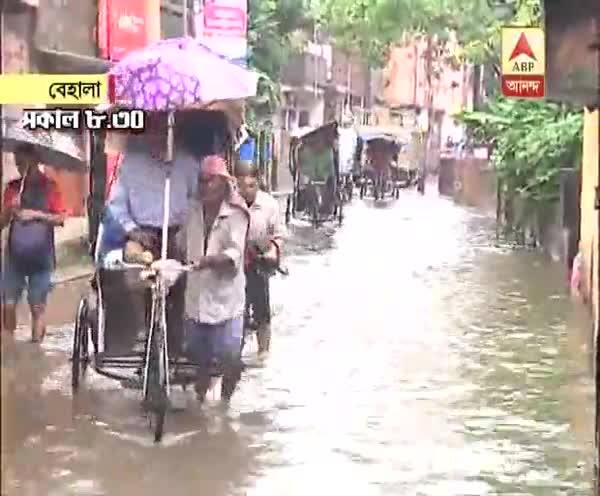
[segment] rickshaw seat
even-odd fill
[[[123,270],[103,268],[98,268],[96,280],[99,284],[104,305],[105,329],[104,349],[106,354],[117,356],[133,353],[137,341],[145,335],[146,329],[146,296],[147,287],[140,279],[139,269]]]
[[[107,355],[119,356],[141,350],[138,343],[144,342],[148,332],[147,315],[149,315],[150,281],[142,279],[140,275],[141,269],[117,269],[99,268],[98,274],[105,310],[105,337],[104,348]],[[168,320],[168,338],[169,354],[173,356],[180,353],[183,340],[183,302],[185,286],[182,291],[179,283],[171,289],[176,296],[170,296],[167,304]],[[178,305],[173,305],[173,298],[177,298]],[[185,285],[185,275],[180,282]],[[169,311],[171,306],[175,307],[170,314]],[[177,286],[181,291],[176,291]]]

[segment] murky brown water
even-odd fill
[[[140,412],[136,393],[91,373],[76,401],[71,397],[68,358],[71,334],[67,326],[58,327],[41,350],[22,341],[4,349],[2,361],[2,455],[3,495],[61,496],[70,495],[186,496],[191,494],[280,496],[345,494],[409,496],[558,495],[589,495],[592,425],[591,389],[586,355],[582,352],[590,324],[582,311],[574,310],[564,290],[564,273],[538,255],[492,247],[492,222],[435,197],[422,198],[407,192],[398,202],[381,207],[356,201],[348,211],[346,226],[333,236],[298,227],[289,263],[290,277],[274,281],[275,329],[274,350],[267,369],[250,369],[228,415],[209,404],[203,413],[192,398],[179,392],[176,400],[187,407],[168,416],[163,446],[153,446],[147,424]],[[72,314],[81,283],[54,295],[61,307],[55,316]]]

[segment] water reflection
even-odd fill
[[[168,417],[164,446],[154,447],[136,394],[92,374],[75,402],[70,396],[69,367],[65,352],[70,346],[70,329],[64,326],[51,335],[42,354],[23,342],[3,354],[3,476],[7,494],[103,494],[158,495],[170,494],[259,495],[351,494],[370,495],[589,495],[592,411],[588,361],[584,360],[590,322],[585,312],[575,312],[565,293],[562,271],[538,255],[495,246],[491,220],[434,197],[421,198],[408,192],[382,209],[358,200],[348,209],[346,225],[339,231],[296,224],[288,261],[291,276],[274,280],[275,335],[273,355],[266,369],[249,369],[229,414],[211,406],[201,411],[191,396],[177,391],[176,400],[183,408]]]

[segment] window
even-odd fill
[[[184,32],[183,21],[184,0],[161,0],[161,38],[168,38],[183,36]],[[193,9],[192,2],[189,0],[187,1],[188,9],[188,23],[191,23],[193,18]]]
[[[299,127],[305,127],[310,125],[310,116],[308,111],[300,111],[299,115],[298,124]]]

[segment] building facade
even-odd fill
[[[399,116],[399,124],[416,123],[425,128],[428,126],[429,104],[431,102],[433,120],[432,125],[432,140],[428,166],[429,170],[438,170],[440,150],[449,138],[455,140],[457,135],[457,131],[453,115],[463,110],[472,109],[475,83],[473,67],[466,64],[453,64],[443,60],[453,53],[455,45],[449,41],[443,54],[433,54],[431,64],[432,77],[428,78],[428,43],[424,37],[408,37],[401,43],[391,47],[388,62],[383,72],[383,87],[379,96],[386,106]]]
[[[370,69],[356,56],[352,56],[335,46],[326,37],[316,34],[306,45],[301,53],[293,55],[289,63],[282,70],[282,104],[280,119],[282,127],[291,130],[301,127],[317,127],[333,120],[339,120],[346,108],[358,114],[363,110],[371,107]]]

